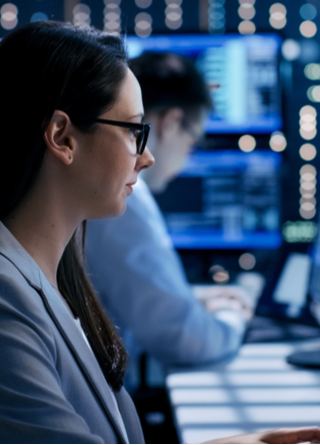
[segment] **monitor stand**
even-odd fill
[[[301,351],[295,352],[289,355],[286,359],[288,363],[296,366],[298,366],[310,368],[320,368],[320,349],[314,349],[316,350]]]

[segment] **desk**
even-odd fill
[[[212,439],[244,432],[249,432],[282,427],[320,426],[320,370],[311,370],[304,368],[297,368],[286,363],[285,357],[299,346],[320,347],[319,341],[247,344],[242,347],[238,356],[232,361],[206,367],[184,371],[174,370],[170,371],[166,379],[166,384],[180,443],[197,443]]]

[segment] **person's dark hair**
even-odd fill
[[[198,71],[192,61],[188,59],[172,53],[165,53],[149,51],[138,57],[134,58],[129,61],[129,66],[137,78],[141,87],[144,106],[146,113],[153,111],[161,113],[172,107],[179,107],[184,110],[187,114],[196,114],[203,109],[210,110],[212,107],[212,103],[209,90],[202,76]]]
[[[0,220],[9,215],[26,195],[35,181],[40,170],[46,149],[43,137],[55,109],[64,111],[81,132],[94,132],[95,125],[84,124],[83,120],[95,118],[113,106],[116,101],[127,72],[127,63],[126,52],[120,37],[104,33],[91,28],[76,28],[69,24],[48,21],[31,23],[11,33],[0,42],[0,58],[1,62],[0,83],[2,90],[0,118],[1,138],[0,183]],[[61,293],[67,301],[76,317],[80,318],[81,324],[108,383],[117,391],[121,388],[125,371],[127,356],[114,327],[105,314],[91,286],[83,265],[83,244],[79,243],[79,237],[74,234],[64,252],[58,267],[58,285]],[[85,232],[85,223],[83,223],[83,241]]]

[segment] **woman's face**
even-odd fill
[[[83,218],[100,218],[110,216],[116,216],[124,212],[126,199],[132,192],[132,186],[137,180],[137,175],[143,169],[149,167],[155,162],[147,147],[142,155],[136,155],[136,141],[130,129],[98,123],[94,134],[82,136],[79,146],[79,156],[74,159],[74,166],[77,170],[79,193],[84,213]],[[122,86],[118,100],[111,109],[99,117],[105,119],[118,121],[140,123],[143,116],[143,107],[140,86],[132,72],[128,68],[126,77]]]

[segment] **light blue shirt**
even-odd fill
[[[122,216],[109,219],[88,221],[86,244],[86,256],[91,279],[107,312],[121,329],[129,331],[142,350],[150,353],[164,364],[197,364],[220,359],[237,351],[242,339],[244,323],[236,327],[208,313],[195,298],[186,277],[180,258],[172,245],[164,219],[158,206],[145,183],[139,180],[132,194],[127,200],[127,209]]]

